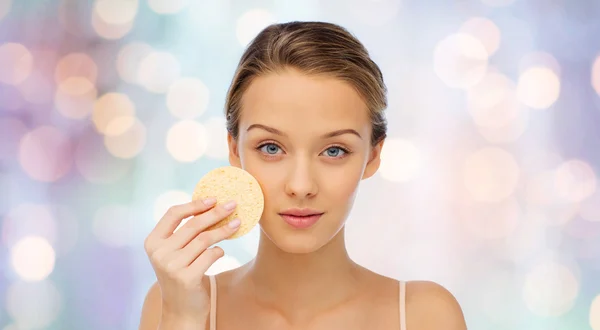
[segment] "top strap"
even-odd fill
[[[399,305],[400,325],[400,329],[402,330],[406,330],[406,310],[405,306],[406,302],[406,282],[404,281],[399,281]]]
[[[209,276],[210,288],[210,302],[209,329],[212,330],[216,330],[216,315],[217,293],[217,289],[216,280],[213,274]]]

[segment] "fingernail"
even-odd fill
[[[203,201],[203,202],[206,206],[210,206],[216,203],[217,202],[216,198],[212,197],[208,197],[210,198],[205,198]]]
[[[233,220],[228,223],[228,227],[233,229],[234,228],[238,228],[241,223],[240,219],[237,219],[237,218]]]
[[[234,201],[231,201],[227,202],[227,203],[223,205],[223,208],[229,211],[234,209],[236,206],[236,202]]]

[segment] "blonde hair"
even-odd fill
[[[343,80],[351,84],[361,96],[368,107],[372,126],[371,144],[375,145],[386,137],[387,127],[384,111],[387,106],[386,88],[381,71],[377,65],[373,62],[364,46],[344,28],[331,23],[319,22],[289,22],[270,25],[260,32],[248,46],[240,60],[226,98],[225,111],[228,132],[237,140],[243,93],[255,77],[265,74],[292,68],[309,75],[326,75]]]

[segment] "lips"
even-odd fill
[[[319,212],[314,210],[306,209],[293,209],[280,213],[280,215],[285,222],[292,227],[298,229],[305,229],[310,227],[316,223],[320,219],[324,212]]]

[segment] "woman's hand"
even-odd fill
[[[202,280],[205,273],[211,265],[224,255],[224,251],[219,247],[210,247],[232,235],[239,227],[239,220],[231,221],[228,225],[213,230],[205,231],[208,227],[220,221],[232,213],[236,205],[233,201],[215,207],[216,200],[209,198],[172,207],[168,210],[145,240],[144,246],[156,275],[162,298],[162,315],[163,319],[167,318],[171,321],[180,319],[186,322],[201,322],[207,318],[210,310],[210,303],[208,291],[203,285]],[[190,216],[194,216],[176,231],[175,230],[182,221]]]

